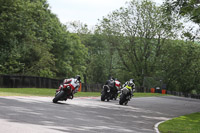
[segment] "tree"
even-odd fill
[[[165,51],[165,55],[162,60],[165,60],[162,64],[162,68],[165,80],[168,86],[168,88],[171,88],[171,90],[183,92],[191,93],[192,91],[197,89],[200,82],[199,81],[199,73],[200,69],[199,66],[200,60],[199,55],[200,47],[198,44],[191,42],[187,42],[180,40],[169,40],[167,45],[166,46]]]
[[[183,20],[181,21],[185,20],[183,21],[189,24],[188,25],[184,27],[188,27],[184,30],[184,28],[181,33],[183,33],[183,37],[186,37],[187,40],[195,41],[199,41],[200,39],[200,5],[200,1],[198,0],[166,0],[164,5],[166,6],[165,11],[168,15],[169,16],[174,14],[178,14],[180,18],[178,18]]]
[[[43,1],[31,1],[27,0],[27,1],[18,0],[14,1],[10,0],[6,1],[1,0],[1,6],[0,11],[1,15],[0,19],[1,23],[0,28],[1,26],[2,31],[0,35],[1,52],[3,56],[1,58],[1,65],[6,66],[13,67],[12,62],[16,62],[24,65],[18,67],[17,71],[13,71],[12,74],[19,73],[51,77],[54,75],[51,70],[54,69],[54,58],[50,51],[52,42],[49,38],[49,32],[47,31],[51,22],[51,15],[48,9],[48,5]],[[48,71],[49,75],[43,75],[43,71]],[[6,73],[6,69],[0,71]],[[13,58],[16,54],[18,58]],[[14,55],[7,56],[12,53]]]
[[[89,30],[87,25],[80,22],[75,21],[67,24],[67,29],[72,32],[77,34],[80,38],[81,39],[81,43],[85,45],[85,46],[88,50],[88,54],[86,59],[86,63],[87,63],[85,72],[84,77],[84,82],[85,84],[90,83],[103,83],[105,82],[107,77],[108,77],[108,70],[107,72],[108,66],[108,61],[109,55],[107,46],[107,42],[104,40],[104,36],[103,36],[96,31],[92,32],[93,31]]]
[[[177,24],[173,20],[169,20],[163,11],[162,7],[158,7],[153,3],[149,1],[145,0],[140,2],[134,0],[129,3],[127,8],[121,8],[113,12],[103,19],[100,23],[99,28],[103,34],[107,35],[107,40],[110,44],[110,46],[116,49],[118,53],[121,65],[123,65],[123,69],[128,73],[126,76],[126,81],[129,78],[134,77],[139,85],[142,86],[144,76],[151,76],[155,74],[159,66],[157,66],[159,60],[162,55],[161,50],[165,44],[165,40],[173,38],[176,34],[175,30],[181,26]]]
[[[56,15],[52,14],[49,8],[49,6],[46,0],[0,0],[0,22],[1,20],[0,29],[1,29],[0,36],[0,69],[1,73],[6,74],[19,74],[36,76],[49,77],[57,77],[61,78],[68,76],[74,76],[77,74],[81,75],[85,68],[84,62],[85,58],[85,52],[87,55],[87,49],[81,43],[79,37],[66,31],[66,26],[60,23]]]
[[[171,13],[171,12],[175,12],[182,16],[187,16],[194,22],[198,24],[200,24],[200,1],[198,0],[166,0],[165,4],[167,5],[167,11]]]

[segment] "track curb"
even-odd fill
[[[161,121],[157,123],[154,125],[154,129],[156,133],[160,133],[158,129],[158,126],[162,123],[168,120],[171,120],[169,119],[168,119],[164,121]]]

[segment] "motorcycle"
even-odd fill
[[[131,92],[131,90],[126,87],[122,88],[121,90],[119,102],[120,105],[124,105],[123,104],[127,105],[128,101],[130,101],[131,97],[132,97]]]
[[[116,100],[118,96],[118,91],[116,90],[119,90],[120,86],[120,82],[117,80],[116,80],[112,82],[108,85],[104,85],[103,88],[102,92],[101,93],[101,101],[105,101],[105,100],[109,101],[110,100],[114,100],[112,99]]]
[[[59,87],[60,88],[56,90],[55,97],[53,100],[53,103],[57,103],[59,101],[64,101],[65,100],[66,101],[68,99],[73,99],[74,90],[75,90],[74,86],[71,84],[72,80],[70,79],[69,79],[65,81],[65,83],[60,85]]]

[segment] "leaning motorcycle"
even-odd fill
[[[121,90],[119,102],[120,105],[124,105],[122,104],[127,105],[128,101],[130,101],[131,97],[132,97],[131,94],[131,90],[126,87],[122,88]]]
[[[57,103],[59,101],[66,101],[68,99],[73,99],[73,94],[75,89],[73,85],[71,84],[71,80],[67,81],[66,83],[59,86],[59,89],[56,90],[55,97],[53,100],[53,103]]]
[[[108,85],[105,85],[104,84],[103,89],[101,93],[101,101],[105,101],[105,100],[109,101],[110,100],[114,100],[112,99],[116,100],[118,96],[118,91],[120,88],[120,82],[117,80],[116,80],[112,82]]]

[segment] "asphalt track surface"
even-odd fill
[[[13,97],[9,96],[7,97],[0,97],[0,132],[3,133],[155,133],[154,126],[157,123],[175,117],[196,112],[200,112],[200,100],[179,97],[169,96],[158,97],[138,98],[132,98],[127,106],[118,104],[119,100],[115,100],[107,102],[101,102],[100,97],[96,97],[84,98],[86,97],[75,98],[72,100],[63,101],[57,104],[52,103],[52,97],[19,97],[17,96]]]

